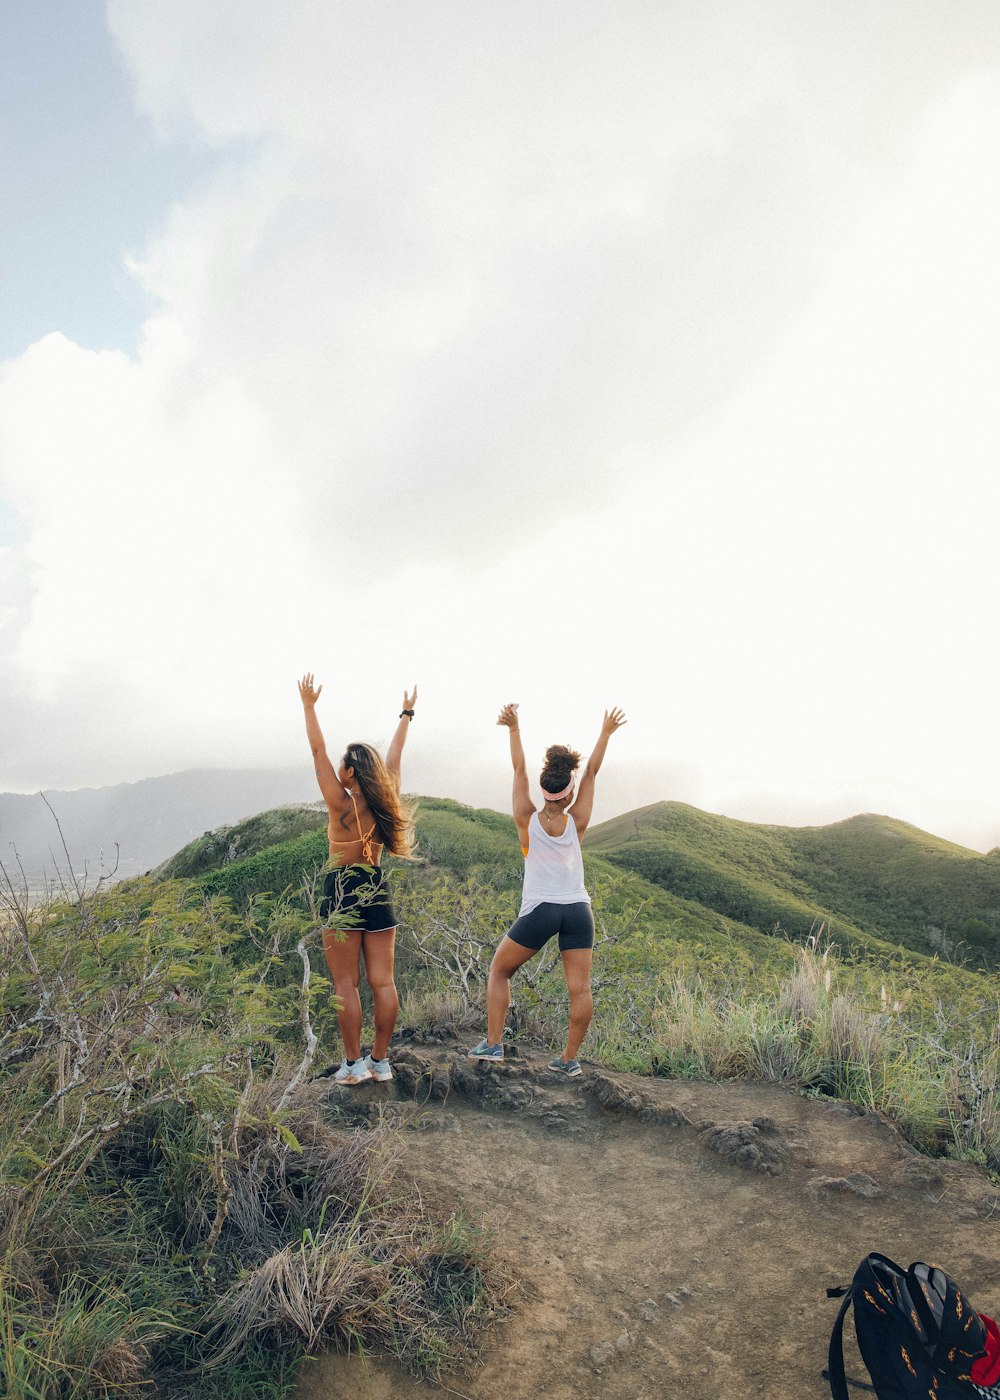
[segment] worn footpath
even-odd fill
[[[510,1314],[485,1336],[480,1367],[436,1382],[419,1382],[373,1357],[326,1355],[306,1363],[295,1400],[412,1400],[437,1393],[486,1400],[648,1400],[677,1395],[687,1400],[820,1400],[830,1392],[821,1375],[836,1307],[825,1295],[826,1286],[849,1281],[861,1257],[875,1249],[907,1264],[917,1258],[940,1264],[957,1278],[981,1312],[1000,1314],[1000,1191],[980,1168],[921,1157],[888,1122],[833,1101],[813,1101],[780,1087],[676,1081],[611,1073],[585,1063],[583,1077],[567,1081],[545,1069],[547,1054],[522,1049],[500,1066],[469,1061],[461,1044],[440,1033],[404,1035],[393,1055],[395,1083],[328,1089],[329,1109],[365,1120],[386,1116],[401,1127],[405,1172],[426,1199],[446,1214],[462,1203],[470,1216],[489,1225],[518,1282]],[[848,1370],[865,1375],[849,1344]]]

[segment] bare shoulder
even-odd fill
[[[331,817],[340,817],[350,806],[350,799],[346,790],[335,780],[325,786],[321,785],[326,804]]]

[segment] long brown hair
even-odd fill
[[[391,855],[403,858],[412,858],[415,843],[412,812],[402,801],[397,782],[376,749],[365,743],[350,743],[346,749],[343,760],[345,766],[352,769],[374,819],[378,837]]]

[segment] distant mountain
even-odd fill
[[[54,814],[58,821],[76,872],[96,875],[102,866],[113,868],[117,858],[118,875],[138,875],[163,861],[202,833],[278,806],[311,803],[317,796],[312,770],[306,766],[286,769],[199,769],[100,788],[45,792],[52,813],[40,795],[0,794],[0,859],[7,868],[16,868],[15,855],[35,888],[68,868]]]

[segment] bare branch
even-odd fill
[[[286,1087],[277,1105],[277,1111],[281,1111],[287,1104],[295,1090],[305,1077],[313,1061],[318,1043],[312,1025],[309,1010],[309,987],[311,971],[310,962],[304,938],[299,940],[297,951],[303,963],[303,972],[300,996],[300,1018],[306,1043],[306,1049],[298,1068]]]
[[[76,1134],[67,1146],[50,1162],[36,1174],[30,1185],[32,1190],[37,1190],[61,1165],[92,1140],[99,1139],[98,1148],[126,1123],[144,1114],[151,1108],[161,1103],[184,1100],[183,1089],[198,1080],[219,1070],[220,1064],[209,1063],[185,1074],[175,1083],[145,1098],[135,1107],[124,1110],[115,1118],[108,1122],[97,1123],[90,1128]]]

